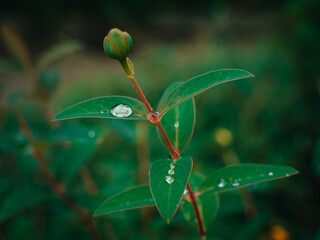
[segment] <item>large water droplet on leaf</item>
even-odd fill
[[[117,105],[111,109],[111,114],[117,117],[127,117],[131,115],[132,113],[132,109],[128,106],[123,104],[119,104]]]
[[[171,176],[166,176],[165,180],[168,184],[172,184],[174,182],[175,178]]]

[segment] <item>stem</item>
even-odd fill
[[[162,125],[161,122],[157,122],[159,123],[155,123],[155,124],[163,137],[169,149],[170,154],[171,152],[172,158],[174,161],[179,159],[180,157],[180,153],[176,151],[173,147],[172,143],[170,142],[169,138]]]
[[[127,76],[131,80],[139,94],[147,109],[151,115],[148,119],[154,124],[155,124],[159,131],[163,137],[168,147],[169,151],[172,156],[172,159],[174,162],[180,158],[180,153],[174,149],[173,145],[170,141],[168,136],[163,127],[161,123],[161,118],[158,117],[158,116],[153,110],[151,106],[142,91],[139,85],[135,79],[133,75]],[[202,219],[201,219],[199,210],[197,205],[196,198],[193,191],[192,190],[190,185],[188,181],[187,186],[186,186],[190,196],[190,200],[192,204],[197,220],[198,227],[200,238],[200,240],[206,240],[206,234]]]
[[[142,90],[139,85],[135,79],[136,78],[132,75],[130,76],[128,76],[131,81],[138,92],[138,93],[140,96],[147,109],[150,113],[154,113],[154,112],[150,104],[144,94]]]
[[[196,196],[195,198],[194,193],[191,188],[189,181],[187,184],[187,189],[189,193],[190,198],[195,214],[197,219],[199,235],[200,235],[200,240],[205,240],[206,238],[206,232],[204,227],[203,224],[197,204],[196,200]]]
[[[86,226],[95,240],[103,240],[95,224],[87,213],[79,206],[65,193],[64,186],[59,183],[51,171],[47,162],[44,155],[44,151],[37,149],[37,143],[26,121],[21,113],[17,111],[16,113],[17,117],[21,130],[26,136],[30,144],[33,149],[33,156],[38,162],[45,177],[52,189],[61,200],[70,208],[74,211]]]

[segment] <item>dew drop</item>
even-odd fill
[[[149,172],[148,170],[147,175],[150,175],[150,171]]]
[[[91,130],[88,132],[88,137],[92,138],[95,137],[96,134],[95,131]]]
[[[273,172],[269,172],[268,174],[269,176],[273,176],[275,174]]]
[[[239,186],[240,184],[238,180],[236,179],[234,179],[232,183],[232,186],[235,187]]]
[[[174,182],[175,178],[171,176],[166,176],[165,180],[168,184],[172,184]]]
[[[175,122],[174,125],[175,128],[178,128],[179,126],[179,122]]]
[[[183,193],[183,195],[187,195],[188,194],[188,190],[186,188]]]
[[[226,182],[225,184],[225,179],[221,178],[219,184],[218,182],[218,187],[220,187],[220,188],[225,186]]]
[[[105,110],[100,110],[101,115],[102,114],[105,113]]]
[[[175,173],[175,171],[173,169],[169,169],[171,170],[168,170],[168,174],[170,175],[174,175]]]
[[[171,169],[175,169],[175,165],[172,163],[171,162],[170,167]]]
[[[119,104],[115,106],[111,109],[111,113],[113,116],[120,117],[127,117],[131,115],[132,113],[132,109],[128,106],[123,104]]]
[[[287,172],[286,177],[289,177],[289,174]]]

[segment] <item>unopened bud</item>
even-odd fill
[[[120,61],[126,59],[126,58],[132,50],[133,44],[131,36],[126,32],[122,31],[118,28],[114,28],[109,31],[109,32],[105,38],[103,44],[105,53],[111,58],[113,59],[120,60]]]

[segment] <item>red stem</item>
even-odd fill
[[[194,195],[194,193],[191,188],[189,181],[186,186],[189,193],[190,199],[193,206],[194,211],[196,216],[198,225],[198,229],[200,237],[201,240],[205,240],[206,238],[206,232],[204,227],[202,221],[199,210],[197,205],[196,198]]]
[[[180,157],[180,153],[176,150],[174,148],[170,140],[161,123],[161,118],[158,117],[158,116],[153,110],[136,80],[135,80],[134,76],[128,76],[130,80],[131,80],[139,94],[147,109],[151,115],[149,116],[149,120],[154,124],[156,125],[159,131],[163,137],[168,147],[169,151],[172,156],[172,160],[175,161],[179,159]],[[189,193],[191,202],[197,219],[198,229],[199,230],[200,240],[205,240],[206,238],[206,233],[200,214],[197,204],[196,198],[193,191],[192,190],[190,185],[188,181],[186,188],[187,187]]]
[[[142,90],[135,79],[134,76],[128,76],[131,81],[138,92],[138,94],[139,94],[147,109],[150,113],[154,113],[154,112],[150,104],[144,94]]]

